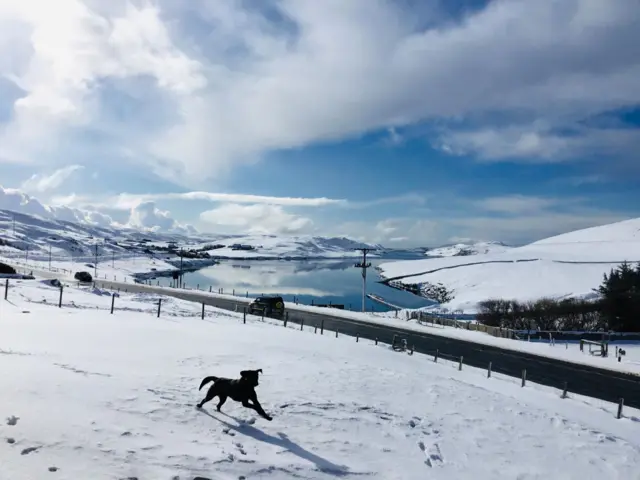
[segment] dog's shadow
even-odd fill
[[[315,464],[319,471],[336,476],[346,476],[351,474],[348,467],[335,464],[305,449],[289,439],[286,434],[279,432],[277,437],[266,433],[227,414],[221,412],[217,412],[237,422],[242,426],[233,425],[203,409],[199,410],[232,430],[260,441],[280,447],[303,459]]]

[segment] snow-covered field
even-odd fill
[[[108,298],[96,292],[66,288],[64,297],[77,308],[55,308],[58,290],[35,281],[25,281],[10,290],[10,302],[0,301],[0,397],[2,478],[16,480],[54,477],[60,479],[192,479],[197,475],[212,479],[291,478],[478,479],[635,479],[640,461],[640,412],[627,408],[623,420],[615,419],[616,406],[581,397],[560,398],[559,391],[529,384],[522,390],[518,381],[466,367],[460,372],[450,363],[434,363],[419,355],[410,356],[348,337],[336,338],[250,320],[244,326],[236,314],[209,309],[204,322],[190,303],[167,299],[160,318],[155,318],[156,296],[119,296],[115,315],[108,314]],[[258,392],[263,407],[275,417],[270,423],[230,400],[219,414],[209,404],[200,412],[192,406],[203,397],[196,387],[206,375],[237,376],[240,369],[263,368],[264,372]]]
[[[399,282],[407,284],[431,283],[442,284],[454,293],[454,300],[441,306],[471,314],[476,311],[478,302],[490,298],[516,299],[521,301],[534,300],[544,297],[560,298],[575,297],[589,297],[602,281],[603,275],[624,261],[640,262],[640,218],[573,232],[546,239],[521,247],[508,249],[501,253],[495,253],[382,263],[379,268],[384,278],[398,278]]]

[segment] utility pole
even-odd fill
[[[183,280],[183,249],[181,246],[180,253],[180,266],[179,283],[179,287],[177,288],[182,288]]]
[[[366,312],[366,270],[373,265],[369,262],[367,262],[367,253],[376,250],[371,248],[356,248],[355,250],[363,252],[363,261],[354,265],[357,268],[361,268],[362,270],[363,285],[362,294],[362,312]]]
[[[97,273],[98,255],[98,244],[96,241],[95,246],[95,253],[94,272],[94,279],[97,279]]]

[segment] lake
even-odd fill
[[[259,261],[243,260],[221,260],[220,264],[184,274],[184,283],[190,288],[197,288],[208,290],[211,286],[214,292],[221,288],[226,292],[255,297],[264,294],[280,294],[288,303],[297,298],[299,303],[308,304],[344,304],[346,309],[361,310],[362,302],[362,281],[361,270],[354,267],[359,259],[343,260],[320,260],[298,261],[264,260]],[[374,267],[380,263],[394,260],[389,258],[379,259],[371,259],[372,267],[367,270],[367,293],[375,294],[394,304],[403,308],[418,308],[432,303],[405,291],[394,289],[378,283],[379,277]],[[390,308],[366,298],[366,307],[368,311],[388,311]],[[167,285],[171,283],[171,278],[159,278],[160,284]]]

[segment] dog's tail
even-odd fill
[[[203,379],[200,385],[199,389],[200,391],[203,387],[205,385],[210,382],[214,382],[218,380],[219,378],[220,377],[212,376],[208,376]]]

